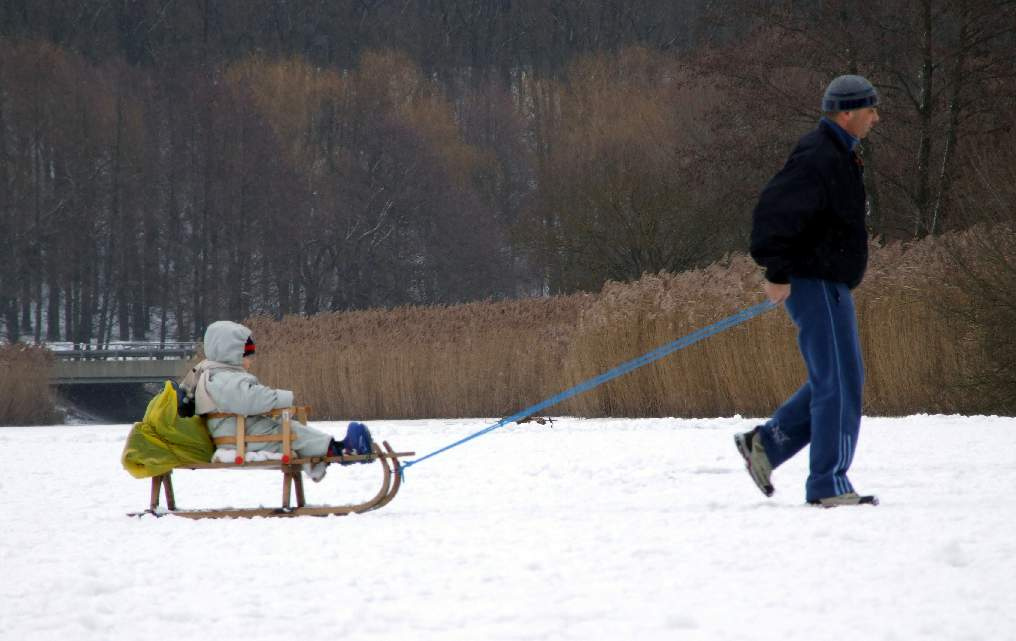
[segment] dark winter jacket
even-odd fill
[[[788,283],[791,276],[817,278],[844,283],[850,288],[856,287],[861,281],[867,265],[868,237],[865,220],[866,199],[861,158],[851,151],[830,123],[822,120],[816,129],[802,137],[781,171],[772,178],[763,190],[754,212],[751,239],[751,255],[766,271],[766,279],[774,283]]]

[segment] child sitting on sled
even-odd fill
[[[251,330],[240,324],[229,321],[217,321],[208,326],[204,338],[205,359],[192,369],[181,384],[182,392],[193,396],[196,414],[227,413],[247,416],[246,433],[250,435],[281,434],[281,422],[269,416],[257,416],[274,409],[293,406],[293,391],[272,388],[261,384],[255,376],[249,372],[255,352],[255,346]],[[294,420],[290,423],[294,439],[291,446],[298,457],[337,456],[344,454],[368,454],[373,450],[370,431],[360,423],[350,423],[343,441],[335,441],[330,435]],[[236,418],[208,418],[207,425],[213,438],[236,436]],[[281,453],[281,442],[255,442],[248,445],[249,450]],[[327,462],[305,465],[305,470],[315,483],[324,477]]]

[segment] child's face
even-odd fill
[[[245,370],[249,371],[251,369],[253,362],[253,356],[244,356],[242,360],[242,364]]]

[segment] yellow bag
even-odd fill
[[[141,422],[135,424],[127,438],[121,458],[122,465],[133,477],[142,478],[162,475],[183,464],[195,462],[209,462],[214,452],[214,446],[203,418],[199,416],[180,418],[177,412],[177,396],[171,382],[167,381],[163,391],[152,399]]]

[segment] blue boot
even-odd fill
[[[360,455],[369,455],[373,453],[373,442],[371,434],[366,425],[358,422],[352,422],[348,424],[346,436],[340,444],[344,453]],[[363,460],[359,463],[368,463],[371,461]]]

